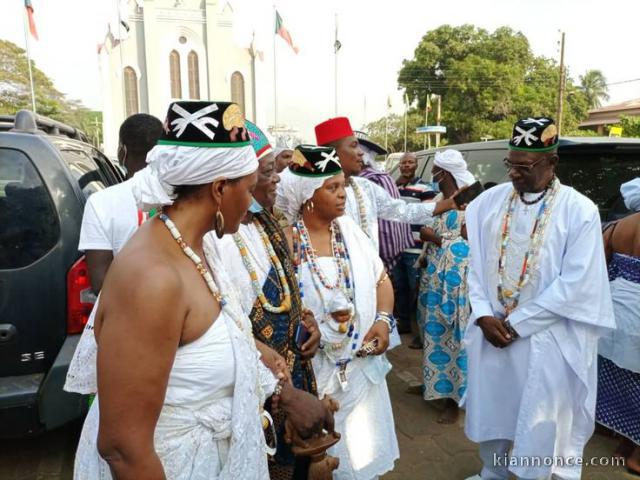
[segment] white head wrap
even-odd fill
[[[252,146],[228,148],[213,148],[191,147],[172,145],[156,145],[147,155],[147,167],[136,173],[132,180],[133,184],[132,189],[134,197],[139,208],[145,211],[165,205],[172,205],[175,199],[174,190],[176,186],[189,185],[205,185],[221,178],[234,179],[249,175],[258,169],[258,162]]]
[[[282,212],[290,225],[297,221],[304,203],[312,197],[317,189],[321,187],[327,179],[332,178],[331,176],[317,177],[311,177],[296,175],[291,172],[289,168],[287,168],[280,173],[280,181],[277,186],[275,208]]]
[[[474,176],[467,170],[467,164],[462,155],[458,150],[448,149],[441,152],[436,152],[434,161],[434,165],[452,174],[456,182],[458,188],[473,184],[476,180]]]
[[[377,155],[374,151],[362,144],[360,144],[360,149],[364,152],[363,161],[365,165],[371,167],[375,170],[378,170],[378,166],[376,160],[375,160]]]
[[[625,204],[628,209],[632,211],[636,212],[640,211],[640,176],[634,179],[621,185],[620,190],[622,196]]]

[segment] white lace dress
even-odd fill
[[[164,404],[155,429],[154,445],[169,480],[268,480],[266,445],[259,412],[265,398],[273,392],[276,381],[260,360],[253,339],[245,333],[250,327],[248,318],[239,314],[240,308],[235,291],[225,272],[214,272],[215,281],[228,300],[216,321],[200,338],[178,349],[170,374]],[[76,456],[74,472],[74,480],[108,480],[112,479],[107,463],[98,455],[97,444],[99,421],[99,394],[95,400],[85,421]],[[95,363],[86,365],[81,382],[86,388],[95,385]],[[215,251],[205,248],[208,260],[218,257]],[[220,260],[214,260],[211,264],[221,265]],[[88,356],[95,358],[95,351]]]
[[[319,351],[313,359],[313,365],[320,397],[331,395],[340,403],[340,409],[335,415],[335,429],[343,435],[340,441],[327,453],[340,458],[340,463],[332,478],[336,480],[371,480],[393,469],[395,460],[399,458],[399,450],[396,436],[392,409],[385,376],[392,368],[385,355],[355,358],[347,365],[346,372],[347,385],[343,388],[338,377],[339,368],[335,364],[336,358],[346,356],[341,354],[329,353],[324,349]],[[363,338],[373,324],[376,310],[376,282],[383,270],[383,265],[369,240],[348,216],[343,216],[338,220],[349,254],[355,289],[354,303],[359,320],[355,323],[359,336],[356,348],[361,347]],[[299,269],[303,286],[305,306],[312,310],[319,324],[323,342],[336,342],[335,333],[329,326],[326,320],[330,310],[330,301],[334,294],[323,285],[316,284],[309,266],[305,261]],[[329,284],[333,284],[338,276],[333,257],[319,257],[319,264]]]

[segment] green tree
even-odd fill
[[[372,140],[384,147],[386,138],[388,153],[404,152],[404,115],[391,114],[368,124],[364,128]],[[418,151],[423,149],[424,145],[424,134],[416,134],[416,128],[424,124],[424,114],[414,109],[408,111],[407,120],[407,151]]]
[[[640,137],[640,117],[622,116],[620,120],[620,125],[623,130],[622,135],[625,137]]]
[[[39,114],[68,124],[87,132],[97,146],[101,142],[102,134],[102,121],[100,112],[92,112],[82,105],[80,101],[67,99],[61,92],[56,89],[52,81],[32,61],[31,63],[36,101],[36,109]],[[15,114],[18,110],[25,109],[30,110],[32,106],[29,79],[28,64],[25,50],[6,40],[0,40],[0,114]],[[96,119],[100,121],[96,129]]]
[[[602,104],[602,100],[608,100],[609,98],[606,78],[600,70],[588,70],[585,74],[579,77],[580,83],[580,88],[587,98],[588,106],[590,109],[599,108]]]
[[[483,137],[505,138],[510,135],[513,123],[521,116],[546,115],[555,116],[557,105],[557,88],[559,81],[559,68],[553,60],[533,55],[526,36],[507,27],[501,27],[492,32],[469,25],[457,27],[444,25],[424,35],[414,52],[414,57],[404,61],[398,77],[399,88],[404,89],[411,102],[417,101],[418,109],[424,111],[427,95],[434,93],[442,96],[442,122],[448,129],[447,137],[451,144],[479,140]],[[569,77],[566,88],[563,131],[573,131],[588,112],[584,93],[577,89]]]

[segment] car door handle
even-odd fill
[[[0,344],[9,342],[13,340],[17,333],[17,330],[15,326],[11,324],[0,324]]]

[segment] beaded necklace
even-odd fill
[[[302,261],[306,260],[313,274],[314,282],[319,281],[322,286],[329,290],[341,289],[350,301],[353,301],[353,289],[349,266],[349,259],[339,227],[333,221],[330,227],[333,258],[336,266],[337,276],[335,283],[331,285],[319,264],[317,254],[312,246],[309,234],[303,221],[299,220],[293,227],[294,249],[294,258],[296,258],[294,265],[297,273]]]
[[[312,273],[312,281],[317,292],[322,300],[321,285],[330,290],[341,289],[348,299],[353,303],[354,295],[353,283],[349,271],[350,259],[343,240],[339,227],[335,221],[330,226],[331,231],[333,258],[336,265],[337,275],[336,283],[332,285],[327,280],[318,262],[318,258],[312,245],[304,221],[300,220],[292,226],[293,232],[293,247],[294,269],[298,282],[301,297],[305,296],[300,272],[301,264],[306,261]],[[332,343],[324,343],[321,347],[331,359],[336,352],[339,358],[335,362],[335,366],[339,368],[339,377],[341,384],[346,385],[346,367],[352,360],[356,352],[359,336],[357,329],[357,322],[358,316],[354,313],[349,323],[345,337],[340,342]],[[351,346],[348,352],[344,352],[344,348],[348,345],[351,339]]]
[[[359,223],[361,228],[367,236],[370,236],[367,219],[364,198],[364,196],[360,187],[351,177],[348,182],[352,186],[356,200],[358,205]]]
[[[221,308],[224,308],[228,302],[215,287],[215,283],[211,274],[205,266],[200,258],[186,243],[183,239],[177,227],[166,214],[160,213],[159,217],[183,251],[194,263],[198,271],[206,282],[208,288],[216,301],[220,303]],[[257,353],[255,343],[251,329],[245,329],[242,323],[233,312],[230,308],[227,312],[242,333],[243,332],[248,338],[250,347]],[[273,421],[267,411],[260,405],[259,412],[261,418],[263,429],[273,426]],[[264,398],[264,392],[258,375],[256,379],[255,387],[258,398]],[[267,448],[267,452],[270,456],[275,454],[275,448]]]
[[[198,271],[205,281],[214,298],[223,306],[227,304],[226,300],[215,287],[215,283],[211,274],[205,266],[199,256],[185,242],[176,226],[169,218],[166,214],[162,213],[159,217],[183,251],[187,257],[191,259],[195,265]],[[238,324],[238,325],[242,331],[244,329]]]
[[[263,308],[269,312],[278,314],[290,311],[291,307],[291,293],[285,272],[282,264],[276,254],[271,243],[262,226],[258,221],[254,219],[253,223],[256,228],[267,251],[271,262],[277,273],[283,294],[280,300],[280,305],[276,307],[270,303],[264,295],[262,286],[259,284],[256,271],[249,257],[249,251],[241,236],[237,233],[233,235],[234,240],[240,252],[245,267],[249,274],[253,290],[257,297],[260,301]]]
[[[530,236],[529,247],[525,253],[519,279],[514,291],[504,288],[505,276],[506,251],[510,240],[510,230],[512,217],[519,194],[514,190],[508,201],[506,212],[502,223],[500,250],[498,262],[498,299],[505,309],[507,315],[517,307],[521,292],[530,279],[530,272],[538,256],[555,197],[559,189],[559,181],[554,178],[548,196],[546,189],[544,197],[537,214]]]

